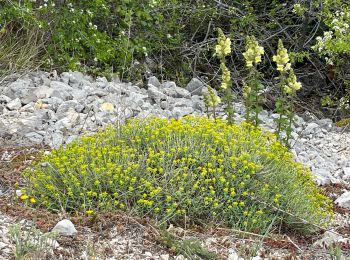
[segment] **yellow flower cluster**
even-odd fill
[[[301,89],[302,86],[300,82],[298,82],[295,74],[292,68],[291,69],[291,64],[289,61],[289,56],[287,51],[284,47],[282,42],[279,38],[278,44],[277,55],[273,56],[273,62],[274,60],[277,64],[277,69],[281,74],[285,73],[289,73],[285,83],[283,86],[284,91],[288,94],[290,95],[294,95],[297,90]]]
[[[251,92],[251,87],[247,86],[249,85],[244,85],[243,88],[243,93],[242,93],[244,98],[247,98]]]
[[[148,216],[160,220],[170,220],[174,223],[197,219],[205,222],[216,221],[256,232],[264,231],[274,218],[272,210],[254,199],[278,206],[283,210],[318,224],[328,221],[330,214],[329,202],[320,194],[305,168],[292,160],[292,155],[277,141],[274,135],[246,123],[239,125],[229,125],[223,120],[211,120],[200,117],[187,117],[180,120],[154,118],[136,119],[116,128],[110,127],[91,136],[85,136],[70,143],[67,147],[52,151],[51,155],[44,155],[41,161],[24,173],[27,185],[23,199],[36,198],[36,204],[55,211],[78,212],[89,215],[108,210],[123,210],[141,216]]]
[[[221,101],[220,97],[218,96],[217,95],[211,87],[209,87],[208,90],[208,94],[204,96],[204,102],[207,108],[208,107],[216,107]]]
[[[294,95],[296,91],[300,89],[302,87],[301,83],[297,81],[296,74],[295,76],[294,72],[292,68],[289,72],[289,75],[287,79],[287,83],[284,87],[284,90],[286,93]]]
[[[248,36],[247,39],[246,49],[243,55],[246,61],[246,65],[247,67],[251,67],[254,65],[252,64],[257,64],[261,62],[262,60],[262,56],[264,53],[264,48],[260,46],[254,36]]]
[[[225,63],[221,63],[220,66],[222,73],[222,82],[220,86],[223,89],[227,89],[227,87],[228,87],[231,80],[231,74],[228,68],[227,68]]]
[[[20,199],[23,201],[29,200],[30,203],[35,203],[36,201],[37,200],[33,197],[31,197],[31,198],[27,195],[24,194],[20,196]]]
[[[226,37],[221,29],[218,29],[218,33],[219,35],[218,39],[218,43],[215,47],[215,52],[217,56],[221,59],[225,58],[225,57],[231,53],[231,39]]]
[[[279,39],[278,44],[277,54],[273,56],[273,61],[277,63],[277,70],[282,72],[283,71],[288,71],[291,69],[291,65],[287,49],[284,48],[283,44],[281,39]]]

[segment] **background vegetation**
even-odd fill
[[[338,108],[346,109],[349,104],[349,84],[350,74],[348,61],[350,34],[349,26],[350,14],[350,4],[347,0],[287,1],[213,0],[209,1],[193,0],[173,0],[169,1],[157,0],[95,0],[91,1],[41,0],[22,0],[18,1],[0,0],[0,69],[2,73],[38,66],[49,69],[86,71],[90,73],[111,75],[115,73],[127,80],[141,80],[144,73],[152,73],[163,79],[173,79],[180,84],[185,84],[192,76],[199,76],[210,85],[215,86],[219,62],[213,58],[212,47],[217,38],[216,28],[222,28],[224,33],[231,38],[233,51],[227,65],[233,69],[232,80],[234,88],[238,91],[242,88],[242,78],[245,73],[242,62],[246,36],[253,35],[266,50],[265,55],[271,57],[274,52],[278,39],[282,39],[296,66],[296,74],[305,86],[299,95],[303,98],[313,96],[318,104],[334,108],[331,112]],[[264,63],[265,85],[272,85],[275,72],[271,69],[272,61],[267,58]]]

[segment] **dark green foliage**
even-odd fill
[[[0,2],[0,27],[7,27],[11,23],[16,23],[19,31],[29,26],[37,25],[45,32],[49,40],[47,47],[48,57],[52,59],[53,64],[63,69],[82,69],[86,65],[90,70],[97,66],[101,70],[117,71],[124,76],[128,75],[130,68],[135,60],[142,61],[148,56],[161,66],[155,66],[150,69],[167,77],[184,78],[190,76],[191,70],[202,71],[214,71],[209,64],[212,55],[210,48],[216,35],[215,28],[222,27],[225,33],[231,33],[234,40],[235,51],[239,56],[242,51],[241,42],[247,34],[255,35],[260,39],[268,38],[271,42],[286,35],[291,36],[289,43],[294,44],[300,35],[297,23],[299,18],[291,12],[292,3],[283,6],[275,1],[224,1],[199,1],[183,0],[159,1],[143,0],[139,1],[123,0],[114,1],[110,0],[78,1],[48,1],[46,5],[41,1],[33,2],[29,0]],[[296,28],[288,28],[293,24]]]

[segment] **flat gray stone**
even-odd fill
[[[41,130],[42,126],[42,119],[37,115],[32,115],[30,116],[25,118],[19,119],[19,123],[24,126],[28,127],[32,129]]]
[[[317,124],[313,122],[311,123],[309,123],[305,129],[304,131],[304,135],[311,135],[316,133],[320,131],[321,131],[320,126]]]
[[[5,95],[0,95],[0,105],[1,103],[5,103],[5,104],[10,102],[11,100],[11,98]]]
[[[43,85],[38,88],[38,89],[34,91],[34,93],[37,97],[38,98],[40,99],[47,98],[51,97],[53,91],[54,90],[49,87],[44,85]]]
[[[157,77],[153,76],[152,76],[148,78],[147,83],[148,84],[150,84],[158,88],[159,88],[161,84]]]
[[[332,176],[330,170],[323,168],[318,168],[313,171],[313,172],[316,178],[316,183],[321,186],[333,183],[339,183],[339,180],[338,180]]]
[[[85,100],[88,95],[86,91],[78,89],[73,89],[73,91],[71,93],[73,97],[74,100]]]
[[[343,175],[344,173],[343,178],[345,180],[350,180],[350,167],[343,167]]]
[[[10,110],[17,110],[21,108],[22,106],[21,100],[18,98],[12,100],[8,103],[7,103],[6,107]]]
[[[179,119],[185,116],[193,113],[194,111],[195,110],[191,107],[176,107],[172,110],[172,114],[175,119]]]
[[[167,97],[166,95],[161,92],[154,86],[149,84],[148,87],[147,91],[148,97],[154,101],[154,102],[159,103],[161,99],[166,99]]]
[[[22,98],[21,99],[21,103],[25,105],[26,105],[32,102],[36,102],[38,99],[36,95],[32,92],[30,92]]]
[[[57,109],[56,114],[59,119],[60,119],[66,116],[66,114],[70,109],[74,109],[76,112],[80,112],[83,111],[84,107],[78,103],[78,102],[74,100],[69,100],[71,101],[66,101],[61,104]]]
[[[26,134],[25,133],[25,138],[26,138],[31,142],[35,144],[39,144],[43,142],[44,138],[42,135],[36,132],[31,132]]]
[[[199,96],[203,95],[203,90],[205,87],[203,83],[198,79],[196,78],[194,78],[187,84],[186,89],[187,90],[192,94],[190,95],[199,95]]]
[[[29,79],[17,79],[17,80],[9,85],[9,88],[15,93],[20,91],[24,89],[31,88],[33,87],[33,84],[31,80]]]
[[[335,200],[335,203],[339,205],[340,207],[345,208],[346,208],[350,209],[350,191],[347,191],[343,193],[340,197]]]

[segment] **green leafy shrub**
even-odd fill
[[[328,0],[323,0],[323,7],[319,15],[322,19],[324,28],[322,28],[322,34],[316,37],[316,42],[312,49],[321,57],[326,61],[328,72],[331,77],[335,77],[337,86],[338,85],[342,87],[337,89],[332,94],[332,98],[328,94],[328,103],[324,102],[325,105],[332,106],[335,104],[340,111],[349,111],[350,105],[350,86],[349,82],[350,64],[349,60],[350,54],[350,6],[349,1],[341,0],[330,1]]]
[[[43,49],[47,54],[42,56],[48,67],[63,70],[72,69],[92,71],[96,73],[107,71],[116,72],[128,79],[133,72],[133,65],[135,61],[143,62],[147,56],[159,65],[150,66],[153,73],[157,74],[163,78],[171,78],[180,81],[192,76],[194,71],[199,75],[213,76],[218,69],[218,64],[211,64],[213,60],[210,49],[216,35],[214,28],[222,28],[225,34],[229,34],[235,46],[235,57],[227,57],[227,66],[231,65],[236,57],[241,57],[245,47],[241,44],[247,35],[255,35],[258,40],[267,39],[273,41],[280,38],[297,53],[301,51],[298,47],[313,28],[315,24],[314,14],[309,14],[307,8],[303,6],[303,14],[293,12],[292,2],[286,4],[275,1],[253,1],[249,0],[239,1],[229,0],[222,2],[200,0],[196,1],[188,0],[94,0],[70,1],[53,0],[43,1],[17,0],[0,1],[0,30],[7,27],[10,23],[15,23],[18,31],[24,28],[39,27],[46,37],[47,43]],[[305,27],[302,23],[304,12],[310,16],[309,23]]]
[[[244,123],[240,125],[228,125],[225,121],[194,117],[188,117],[181,120],[173,120],[154,118],[133,120],[117,128],[110,127],[91,136],[86,136],[43,157],[41,161],[24,173],[27,185],[24,191],[26,196],[21,198],[54,211],[79,212],[90,214],[107,210],[124,210],[139,216],[149,216],[161,222],[170,221],[174,223],[211,221],[220,222],[233,227],[261,232],[277,217],[276,224],[283,222],[288,226],[307,230],[311,226],[304,221],[319,225],[328,224],[331,216],[330,201],[320,193],[313,181],[311,172],[300,164],[293,161],[292,156],[276,139],[274,135]]]

